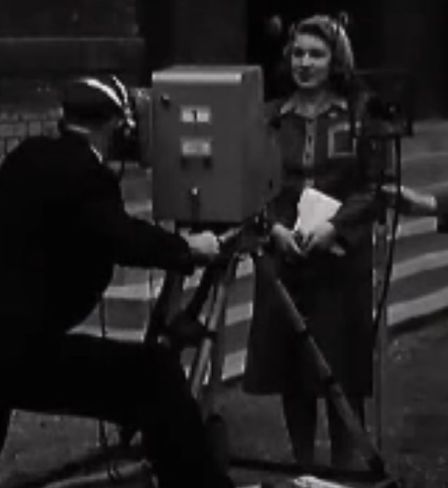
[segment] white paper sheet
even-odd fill
[[[319,225],[327,221],[335,215],[341,205],[340,201],[316,189],[307,187],[303,191],[300,199],[297,205],[298,217],[294,226],[294,231],[299,231],[306,234],[313,231]],[[346,251],[340,246],[336,244],[331,248],[332,252],[338,255],[344,255]]]

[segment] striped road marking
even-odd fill
[[[105,295],[106,299],[133,300],[150,300],[155,299],[159,293],[163,283],[163,277],[155,280],[150,284],[149,282],[120,285],[112,285],[106,290]],[[409,277],[414,274],[436,268],[436,267],[448,262],[448,251],[441,251],[421,255],[394,265],[393,280],[396,280]],[[402,239],[435,231],[436,227],[436,220],[433,218],[420,218],[403,223],[399,226],[397,235],[398,239]],[[236,277],[238,279],[250,276],[253,271],[253,265],[251,259],[245,259],[239,265],[237,270]],[[198,285],[201,275],[199,271],[185,281],[185,289],[193,289]]]

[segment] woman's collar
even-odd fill
[[[308,106],[305,102],[303,97],[296,93],[295,93],[283,103],[280,108],[280,115],[284,115],[288,113],[293,113],[308,118],[313,118],[330,111],[330,110],[335,108],[344,111],[348,111],[348,103],[344,98],[333,93],[328,93],[326,97],[319,101],[312,114],[310,114]]]

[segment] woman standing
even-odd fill
[[[327,16],[314,16],[292,26],[284,54],[290,69],[293,89],[287,98],[272,102],[270,118],[274,120],[283,160],[283,188],[270,209],[273,220],[272,235],[273,251],[278,259],[278,273],[307,322],[308,327],[344,390],[355,412],[364,420],[364,399],[372,393],[372,309],[371,296],[373,192],[369,155],[352,136],[353,120],[361,116],[364,97],[362,91],[356,88],[353,75],[354,63],[351,45],[343,26]],[[314,464],[314,446],[317,418],[317,399],[324,392],[291,326],[282,318],[282,310],[272,300],[268,284],[262,275],[256,279],[254,316],[249,341],[244,390],[256,394],[281,393],[284,415],[295,457],[303,467]],[[297,218],[297,204],[305,188],[313,188],[342,203],[335,215],[299,237],[293,229]],[[339,468],[354,468],[355,447],[332,405],[327,401],[332,464]],[[341,252],[334,253],[335,245]]]

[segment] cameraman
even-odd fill
[[[41,136],[27,139],[7,156],[0,168],[0,379],[3,407],[36,411],[65,413],[92,417],[135,427],[142,431],[144,446],[158,476],[160,488],[174,488],[182,485],[209,488],[233,486],[231,482],[217,466],[207,445],[206,436],[199,410],[187,387],[181,366],[167,349],[160,346],[145,346],[67,333],[83,321],[94,308],[111,279],[114,265],[160,268],[188,273],[197,265],[212,260],[220,252],[217,237],[209,231],[181,238],[156,226],[131,217],[125,212],[118,181],[105,164],[117,136],[129,119],[129,111],[121,85],[92,78],[81,78],[68,83],[62,97],[64,116],[59,137],[53,138]]]

